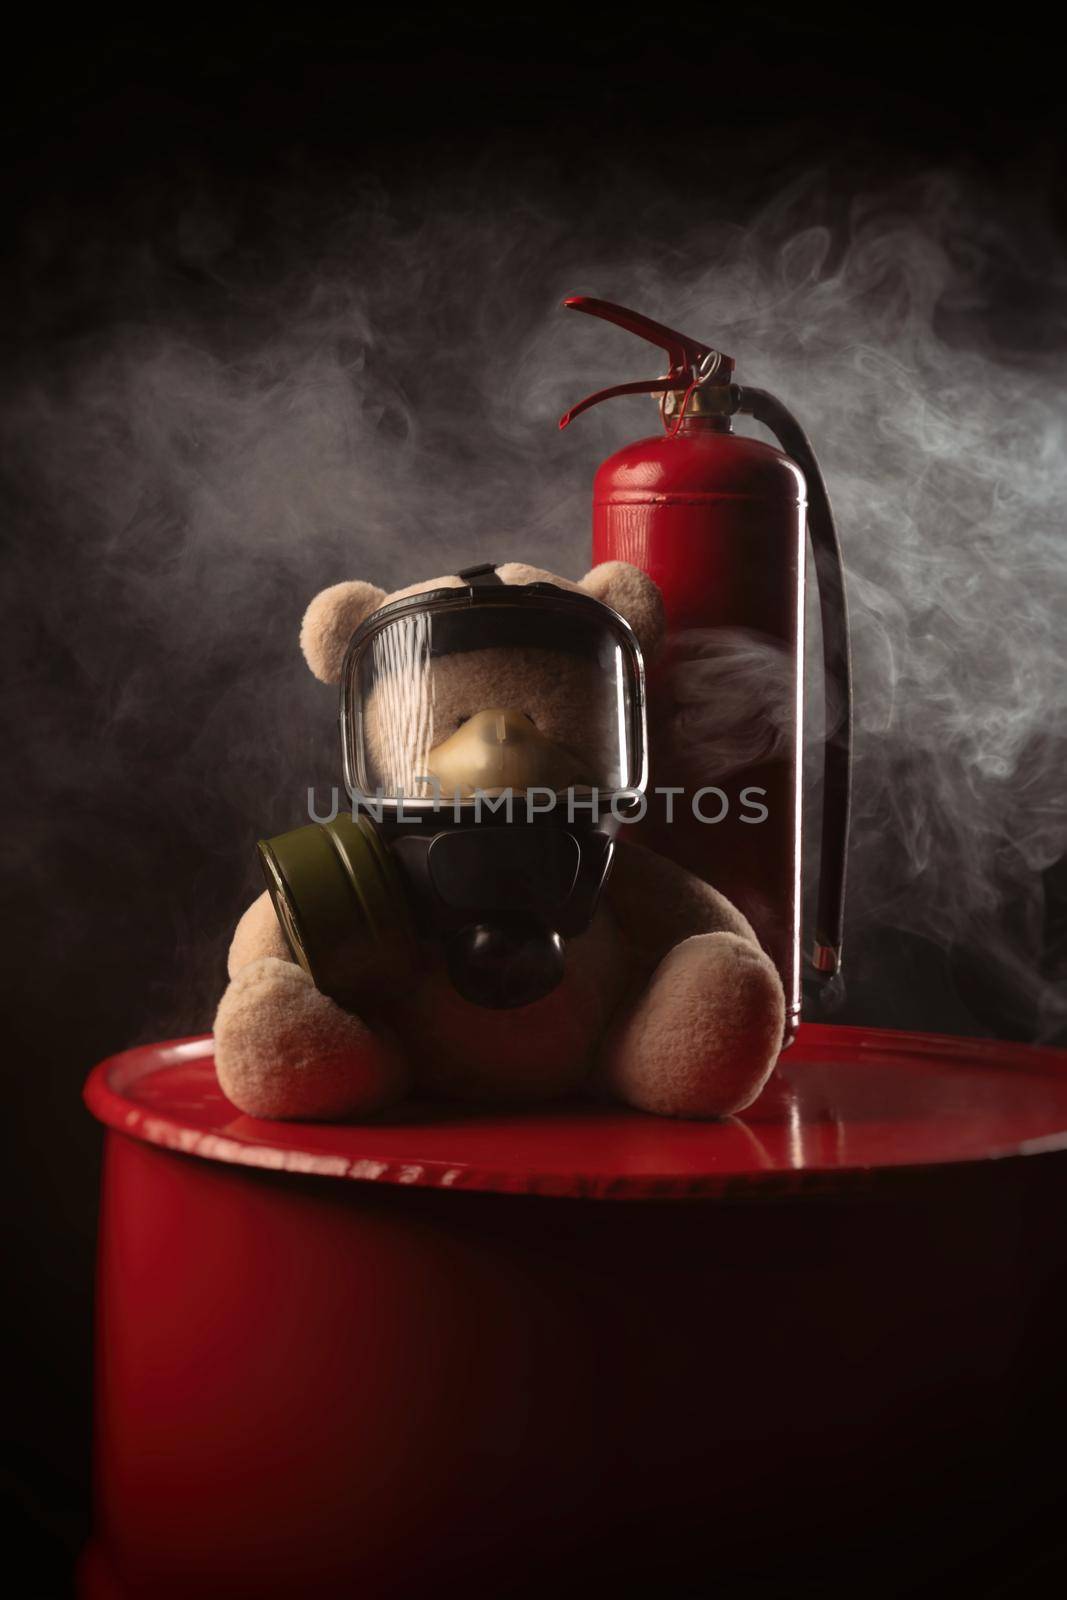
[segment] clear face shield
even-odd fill
[[[646,783],[643,668],[636,640],[626,621],[596,599],[547,584],[437,590],[393,603],[371,616],[352,640],[343,669],[341,720],[346,785],[352,799],[450,806],[508,795],[536,798],[539,810],[569,794],[610,804],[612,797],[640,794]]]

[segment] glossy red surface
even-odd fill
[[[817,1187],[898,1168],[978,1161],[1067,1148],[1067,1051],[806,1023],[760,1100],[743,1115],[713,1124],[669,1121],[617,1108],[572,1103],[525,1111],[406,1106],[387,1118],[351,1125],[262,1122],[240,1115],[223,1097],[215,1079],[210,1036],[136,1048],[99,1064],[86,1087],[87,1104],[99,1119],[123,1134],[179,1152],[238,1165],[388,1184],[621,1199],[770,1192]]]
[[[633,501],[643,505],[649,496],[683,497],[690,504],[708,503],[725,498],[746,497],[785,509],[805,501],[805,485],[801,471],[781,450],[749,436],[717,430],[696,417],[676,433],[660,432],[627,445],[601,463],[594,481],[594,559],[610,559],[597,549],[597,540],[610,536],[606,524],[595,525],[597,510]],[[638,540],[632,548],[636,565],[651,561],[650,573],[662,588],[671,624],[682,626],[691,606],[703,609],[716,603],[715,591],[695,582],[705,560],[729,558],[733,553],[719,550],[705,554],[698,544],[684,550],[685,531],[681,529],[677,541],[669,534],[651,548]],[[696,573],[689,563],[696,559]]]
[[[975,1507],[994,1500],[1000,1530],[1049,1490],[1034,1432],[1055,1436],[1067,1423],[1058,1400],[1066,1310],[1067,1060],[1064,1053],[818,1026],[804,1029],[772,1089],[743,1120],[704,1126],[577,1106],[519,1114],[408,1111],[386,1123],[346,1127],[256,1123],[237,1116],[217,1092],[205,1038],[132,1050],[96,1068],[86,1098],[108,1127],[101,1208],[96,1351],[95,1532],[80,1573],[82,1600],[306,1600],[307,1595],[358,1594],[400,1600],[450,1592],[540,1600],[547,1594],[695,1594],[751,1592],[753,1568],[791,1594],[799,1571],[839,1559],[871,1600],[907,1593],[923,1561],[938,1570],[976,1549]],[[848,1556],[861,1539],[878,1564]]]

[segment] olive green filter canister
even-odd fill
[[[344,1006],[355,1007],[394,987],[409,974],[417,949],[404,883],[370,820],[342,813],[328,823],[308,825],[259,843],[258,851],[272,901],[294,957],[319,990]]]

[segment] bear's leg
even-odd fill
[[[243,1113],[262,1118],[327,1120],[368,1115],[400,1097],[406,1088],[407,1075],[399,1049],[318,991],[304,972],[293,963],[268,956],[248,963],[234,977],[221,1000],[215,1021],[215,1062],[220,1085],[229,1100]]]
[[[742,1110],[756,1099],[773,1069],[783,1038],[785,1005],[781,983],[772,962],[755,943],[734,933],[721,932],[689,936],[662,958],[643,994],[614,1022],[606,1040],[599,1069],[604,1086],[629,1105],[660,1114],[694,1118],[720,1117]]]

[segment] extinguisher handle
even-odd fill
[[[578,415],[603,400],[622,395],[665,392],[708,382],[728,384],[734,368],[734,360],[709,346],[628,308],[589,296],[571,296],[563,302],[565,308],[584,312],[612,323],[666,351],[669,359],[669,372],[663,377],[617,385],[590,395],[568,410],[560,420],[559,426],[562,430]]]
[[[853,713],[852,680],[847,603],[842,555],[829,495],[812,447],[799,423],[782,402],[763,390],[734,386],[735,408],[767,426],[805,475],[808,495],[807,517],[817,581],[822,629],[827,722],[824,757],[819,887],[812,964],[818,977],[829,986],[839,973],[843,943],[844,899],[850,817]]]
[[[641,380],[613,386],[585,397],[562,416],[558,425],[561,430],[567,427],[575,418],[594,405],[606,399],[631,394],[665,392],[677,387],[676,381],[668,377],[654,380]]]
[[[570,296],[563,303],[566,309],[578,310],[610,322],[665,350],[670,358],[672,376],[682,380],[706,356],[712,353],[711,347],[628,308],[598,298],[586,296]]]

